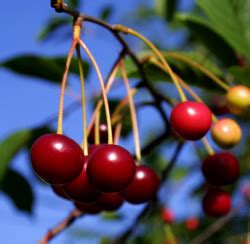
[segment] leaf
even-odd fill
[[[17,153],[27,144],[31,137],[31,131],[29,130],[21,130],[10,135],[6,138],[0,143],[0,181],[1,183],[7,171],[10,162]]]
[[[67,18],[53,18],[48,21],[48,22],[39,34],[38,36],[38,40],[40,41],[44,41],[47,40],[55,34],[61,28],[67,25],[69,25],[70,27],[71,19]]]
[[[107,6],[105,7],[101,10],[100,17],[102,20],[108,20],[110,17],[113,11],[113,8],[111,6]]]
[[[33,192],[31,186],[27,180],[20,174],[12,169],[8,169],[8,170],[3,180],[2,185],[2,189],[1,189],[6,195],[10,197],[10,198],[18,209],[27,212],[31,213],[34,201],[34,197]]]
[[[188,172],[189,172],[187,168],[183,168],[177,167],[179,168],[175,168],[173,172],[172,172],[170,176],[171,180],[173,180],[178,181],[182,179],[186,176],[187,176]]]
[[[155,0],[155,7],[156,13],[165,19],[169,21],[171,21],[172,20],[177,9],[178,3],[180,1],[176,0]]]
[[[244,67],[234,66],[229,69],[229,71],[233,76],[236,83],[236,84],[240,83],[238,84],[243,84],[247,86],[250,86],[250,67],[248,66]]]
[[[69,0],[69,6],[72,8],[78,8],[80,4],[80,0]]]
[[[191,14],[177,14],[175,17],[177,21],[185,25],[193,35],[199,39],[211,52],[213,54],[222,62],[226,65],[229,66],[237,64],[237,58],[235,53],[232,47],[218,34],[214,30],[212,25],[208,20],[203,17]]]
[[[37,78],[48,80],[55,83],[60,83],[64,72],[65,67],[66,57],[51,57],[41,56],[32,54],[30,55],[23,55],[12,58],[5,61],[1,64],[1,66],[19,74],[25,75]],[[71,63],[70,72],[74,74],[78,74],[78,66],[77,59],[73,58]],[[88,64],[85,61],[84,64],[85,76],[87,76],[89,68]]]
[[[205,12],[211,22],[214,30],[219,34],[238,52],[245,55],[246,57],[250,58],[250,32],[249,28],[250,22],[250,14],[249,16],[250,8],[250,1],[248,0],[213,0],[197,0],[197,3],[201,9]]]
[[[122,215],[116,212],[103,212],[101,215],[104,220],[112,221],[116,220],[120,220],[122,219]]]

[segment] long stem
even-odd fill
[[[134,30],[130,28],[125,27],[125,26],[118,25],[117,24],[116,29],[127,34],[130,34],[140,39],[141,40],[150,48],[157,58],[159,58],[162,63],[166,69],[167,69],[169,74],[177,89],[181,99],[181,101],[185,101],[187,100],[185,95],[181,87],[172,70],[168,63],[161,53],[152,42],[147,39],[146,37]]]
[[[99,145],[100,143],[100,112],[102,111],[98,110],[96,114],[95,121],[95,126],[94,130],[95,134],[94,132],[95,137],[94,140],[96,145]]]
[[[85,81],[84,77],[82,60],[80,50],[80,48],[78,44],[76,48],[77,52],[78,62],[80,76],[81,86],[81,93],[82,103],[83,121],[83,145],[84,155],[87,156],[88,154],[88,150],[87,133],[87,113],[86,104],[85,87]]]
[[[66,62],[65,70],[63,76],[61,87],[61,91],[59,107],[58,119],[57,134],[63,134],[63,116],[64,102],[64,98],[66,86],[67,80],[68,75],[71,62],[73,55],[77,42],[74,38],[71,45],[71,46]]]
[[[191,96],[194,100],[199,102],[204,103],[204,102],[195,91],[193,91],[189,85],[179,76],[175,73],[174,74],[177,78],[180,84]],[[149,61],[152,63],[167,73],[168,73],[161,63],[154,58],[150,59]],[[212,113],[212,116],[213,122],[216,122],[217,120],[216,116]]]
[[[79,40],[79,43],[85,51],[88,56],[90,59],[95,69],[99,79],[102,91],[104,104],[106,115],[107,124],[108,130],[108,144],[113,144],[112,128],[111,124],[110,111],[107,96],[105,89],[104,81],[98,65],[97,64],[95,59],[90,51],[86,45],[82,40]]]
[[[202,142],[207,151],[209,155],[214,155],[215,153],[212,147],[206,137],[205,136],[202,138]]]
[[[123,62],[122,62],[120,66],[121,68],[122,76],[126,87],[128,100],[129,100],[129,104],[131,116],[133,132],[134,136],[134,140],[135,146],[136,155],[137,163],[141,164],[141,150],[139,134],[137,117],[134,103],[133,98],[131,93],[131,89],[129,83],[129,82],[125,68]]]
[[[116,144],[116,146],[119,142],[120,137],[122,128],[122,123],[120,122],[116,125],[115,129],[114,138],[114,144]]]
[[[229,89],[229,85],[228,85],[223,81],[220,79],[206,68],[200,64],[193,60],[188,57],[185,56],[175,52],[167,52],[166,55],[167,55],[174,58],[189,64],[190,65],[198,69],[203,73],[205,74],[210,78],[217,84],[227,91]]]

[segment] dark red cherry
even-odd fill
[[[133,159],[130,153],[125,149],[117,145],[110,145],[106,144],[97,149],[91,156],[87,165],[87,175],[90,182],[97,190],[108,193],[115,192],[119,192],[128,186],[133,179],[135,172],[135,164]]]
[[[231,196],[226,192],[222,190],[212,188],[208,190],[203,199],[203,209],[205,213],[209,216],[214,217],[220,217],[225,215],[228,214],[231,208]]]
[[[133,180],[129,186],[124,190],[121,193],[125,200],[129,202],[134,204],[138,204],[146,202],[152,200],[155,196],[160,185],[160,180],[158,176],[153,169],[152,169],[147,166],[142,166],[142,165],[136,167],[136,172]]]
[[[71,182],[63,186],[63,189],[66,195],[72,200],[76,202],[80,202],[87,203],[95,202],[101,195],[101,193],[96,190],[89,182],[87,178],[86,171],[88,160],[88,156],[87,158],[86,156],[84,165],[81,174]]]
[[[74,141],[68,137],[63,135],[55,134],[47,134],[38,138],[32,146],[31,151],[31,159],[32,165],[36,173],[45,181],[52,184],[65,184],[70,182],[74,179],[81,173],[83,165],[84,159],[83,151],[80,146]]]
[[[212,114],[209,108],[205,104],[197,102],[188,101],[182,102],[178,104],[174,107],[170,116],[170,122],[172,127],[181,138],[188,140],[198,140],[202,138],[206,134],[210,128],[212,123]]]
[[[108,139],[108,132],[107,125],[103,123],[101,123],[99,128],[100,142],[101,143],[107,143]],[[88,139],[89,143],[95,143],[95,125],[93,125],[90,131]]]
[[[65,193],[62,187],[63,186],[57,185],[51,185],[51,187],[55,194],[58,195],[58,196],[68,200],[70,200],[66,194]]]
[[[100,213],[103,209],[102,208],[99,204],[95,203],[87,204],[88,203],[83,203],[75,202],[74,204],[78,210],[79,210],[86,214],[96,214]]]
[[[202,172],[207,182],[212,185],[219,186],[231,184],[235,182],[239,176],[240,166],[239,168],[239,163],[236,157],[232,154],[228,152],[220,152],[222,153],[217,153],[213,155],[208,156],[203,162],[202,165]]]
[[[100,204],[103,209],[103,210],[108,211],[115,211],[121,207],[124,201],[120,194],[118,193],[104,193],[99,199],[97,202],[99,204]]]

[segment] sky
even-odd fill
[[[27,244],[35,243],[45,234],[48,229],[56,224],[65,217],[72,208],[71,204],[55,196],[48,187],[40,184],[35,177],[30,167],[28,153],[22,150],[13,161],[11,166],[27,177],[34,188],[36,198],[34,211],[31,217],[15,209],[10,199],[0,192],[0,229],[2,243],[9,244],[23,243]],[[57,112],[60,87],[45,81],[15,74],[4,69],[0,69],[0,139],[17,130],[35,127]],[[34,1],[30,0],[22,1],[1,1],[0,20],[1,37],[0,54],[0,62],[15,55],[24,54],[38,54],[51,56],[66,55],[69,49],[70,41],[63,41],[59,39],[51,42],[39,43],[37,39],[37,35],[50,16],[55,15],[54,10],[50,8],[49,1]],[[126,203],[119,212],[125,216],[119,225],[112,222],[105,222],[99,217],[85,217],[64,233],[56,238],[53,243],[67,243],[74,233],[78,233],[78,230],[89,231],[92,235],[75,243],[98,243],[98,237],[102,234],[117,235],[133,222],[136,215],[143,206],[132,206]],[[104,75],[106,75],[120,48],[116,41],[104,31],[91,25],[87,25],[84,38],[100,66]],[[187,186],[180,189],[178,185],[167,192],[165,187],[160,193],[161,197],[176,211],[177,216],[183,217],[187,213],[186,208],[178,207],[177,202],[181,202],[184,196],[201,180],[200,175],[190,176]],[[115,6],[115,13],[111,21],[122,19],[125,23],[130,21],[123,13],[129,14],[140,3],[152,5],[152,1],[135,1],[131,0],[123,1],[107,1]],[[149,108],[139,112],[140,131],[148,130],[156,134],[161,126],[159,116]],[[81,131],[81,111],[77,110],[64,120],[65,133],[80,142],[82,136]],[[84,11],[90,15],[96,15],[104,1],[85,1]],[[168,38],[165,45],[172,48],[181,41],[183,34],[177,34]],[[179,160],[183,163],[194,162],[195,156],[186,157],[186,152],[191,146],[186,147]],[[93,92],[96,87],[97,78],[93,72],[90,77],[89,90]],[[78,95],[79,85],[74,77],[70,77],[72,87]],[[200,210],[196,203],[189,200],[195,215]],[[130,138],[123,144],[133,152],[133,144]],[[183,1],[182,9],[190,8],[190,1]],[[128,39],[135,50],[139,48],[139,44]],[[142,29],[145,34],[152,35],[152,29],[146,30]],[[160,28],[155,30],[160,38],[162,33]],[[70,104],[71,98],[66,97],[66,104]],[[156,123],[160,123],[159,129],[152,126]],[[168,153],[168,159],[170,156],[173,148],[169,148]],[[141,140],[146,139],[141,134]],[[154,117],[153,121],[148,119]]]

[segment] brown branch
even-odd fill
[[[46,244],[56,236],[64,230],[73,224],[77,218],[78,220],[78,218],[84,214],[80,211],[76,209],[72,211],[66,219],[65,219],[55,227],[53,229],[49,230],[45,236],[40,242],[40,244]]]

